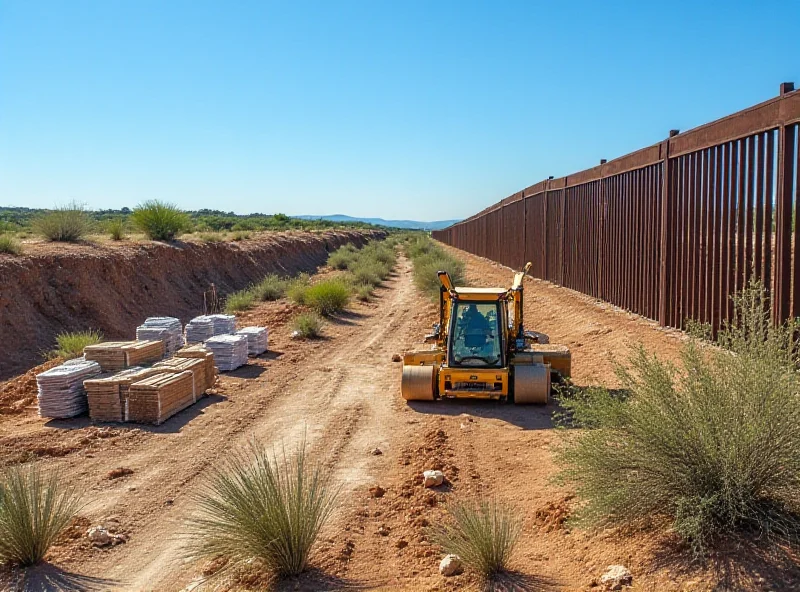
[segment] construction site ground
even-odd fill
[[[566,522],[576,502],[569,487],[556,483],[553,450],[565,433],[554,428],[551,417],[556,407],[521,407],[495,402],[446,402],[406,404],[400,397],[401,364],[392,361],[393,355],[418,345],[437,317],[436,307],[413,286],[410,262],[401,257],[395,273],[370,303],[353,303],[345,314],[327,322],[322,340],[291,340],[291,320],[299,307],[286,300],[262,304],[239,319],[239,325],[259,324],[270,329],[270,352],[221,377],[216,392],[158,427],[91,424],[88,419],[46,422],[36,417],[34,372],[0,385],[0,463],[9,464],[37,458],[83,490],[87,504],[72,528],[49,553],[49,563],[28,574],[34,582],[59,582],[67,589],[178,591],[191,588],[216,566],[185,561],[181,550],[183,521],[193,510],[193,498],[219,461],[254,438],[280,452],[302,444],[327,464],[342,487],[335,512],[312,556],[312,569],[298,579],[272,583],[257,578],[233,585],[284,590],[325,590],[351,587],[388,590],[447,590],[480,589],[480,582],[469,574],[444,579],[438,572],[441,551],[426,540],[426,527],[446,520],[446,506],[454,499],[484,496],[513,504],[524,519],[524,532],[510,572],[492,584],[498,590],[594,590],[608,565],[623,564],[633,573],[633,590],[792,590],[800,579],[796,566],[781,564],[779,559],[735,550],[695,564],[676,538],[661,528],[648,533],[583,529]],[[548,334],[552,342],[568,345],[573,353],[573,378],[576,384],[616,385],[611,357],[624,358],[628,344],[640,342],[658,354],[676,360],[683,337],[652,323],[570,291],[530,278],[526,283],[525,321],[528,328]],[[458,251],[467,263],[467,280],[473,285],[509,285],[511,270]],[[126,543],[104,548],[92,547],[84,535],[88,526],[100,524],[126,537]],[[421,487],[421,471],[439,468],[446,474],[447,484],[434,490]]]

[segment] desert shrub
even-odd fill
[[[60,333],[56,338],[57,346],[50,353],[51,357],[60,357],[66,359],[71,359],[81,356],[85,347],[99,343],[103,340],[103,335],[99,331],[91,330],[86,331]]]
[[[126,232],[126,228],[125,221],[120,218],[116,218],[109,221],[106,225],[106,230],[109,234],[111,239],[115,241],[119,241],[125,238]]]
[[[306,274],[300,274],[287,283],[285,295],[298,304],[303,305],[306,303],[306,294],[310,286],[310,277]]]
[[[210,559],[222,556],[228,560],[227,568],[255,563],[281,576],[296,575],[305,570],[309,554],[323,526],[333,510],[338,491],[330,483],[329,473],[319,464],[312,463],[302,446],[293,457],[271,455],[260,445],[254,444],[245,452],[232,454],[213,474],[212,480],[195,497],[199,515],[189,520],[187,531],[187,555],[193,559]]]
[[[302,313],[295,318],[293,322],[293,328],[301,337],[312,339],[317,338],[321,335],[322,325],[322,321],[316,313]]]
[[[350,297],[350,290],[348,286],[344,281],[337,279],[320,281],[306,289],[304,297],[304,303],[312,308],[318,313],[324,315],[334,314],[344,309],[348,302]]]
[[[372,284],[359,284],[354,287],[356,297],[359,301],[366,302],[370,301],[373,296],[373,289],[374,289]]]
[[[10,234],[0,234],[0,253],[15,255],[18,255],[22,253],[22,247],[19,241]]]
[[[383,280],[389,275],[390,271],[384,264],[374,260],[372,261],[364,260],[354,264],[351,268],[352,280],[357,284],[368,284],[376,287],[381,284]]]
[[[255,305],[257,298],[257,293],[251,288],[250,288],[232,293],[227,296],[225,304],[225,313],[232,314],[239,312],[243,312],[251,309]]]
[[[226,235],[222,233],[214,232],[210,232],[206,233],[200,233],[198,237],[202,241],[208,243],[219,243],[225,241]]]
[[[393,246],[386,241],[382,242],[372,242],[362,249],[362,255],[370,260],[377,261],[383,264],[390,269],[396,264],[396,254]]]
[[[346,270],[351,264],[355,262],[357,249],[350,242],[335,251],[329,256],[327,263],[330,267],[340,270]]]
[[[699,555],[723,535],[744,531],[760,537],[800,541],[800,382],[798,372],[797,324],[773,327],[766,297],[760,286],[753,286],[735,300],[735,320],[720,331],[717,348],[704,345],[696,335],[683,347],[680,368],[659,358],[640,346],[634,349],[626,366],[617,369],[624,390],[621,396],[598,388],[560,399],[571,422],[587,429],[571,436],[558,456],[565,477],[573,482],[585,503],[583,518],[595,523],[645,524],[652,516],[665,518]]]
[[[33,565],[41,561],[52,544],[80,509],[80,498],[76,490],[64,484],[57,473],[44,474],[35,464],[25,466],[15,466],[5,469],[0,480],[0,564],[7,563],[23,566]]]
[[[491,501],[457,503],[450,511],[452,521],[431,530],[431,539],[442,547],[445,552],[458,555],[465,565],[483,576],[488,577],[506,568],[511,558],[521,532],[522,522],[518,512],[503,504]]]
[[[189,218],[183,211],[171,204],[158,200],[148,200],[135,208],[131,214],[131,221],[138,228],[151,240],[170,241],[175,239],[179,234],[190,226]]]
[[[277,300],[283,297],[287,288],[287,281],[275,274],[270,274],[263,279],[257,284],[252,287],[252,291],[258,300],[265,301],[272,301]]]
[[[436,247],[432,250],[413,259],[413,273],[415,285],[424,293],[434,298],[438,298],[441,283],[438,278],[438,271],[448,271],[455,286],[464,285],[465,281],[465,267],[463,262]]]
[[[47,212],[34,220],[32,224],[35,233],[50,241],[69,242],[74,242],[78,241],[88,234],[92,228],[92,221],[84,206],[76,202],[64,205]]]
[[[240,231],[235,231],[233,235],[232,240],[238,242],[243,240],[247,240],[251,238],[251,236],[250,232],[244,231],[238,230]]]

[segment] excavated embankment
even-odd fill
[[[252,241],[199,244],[190,243],[170,244],[150,243],[132,244],[123,248],[92,247],[66,251],[62,254],[46,253],[14,257],[0,255],[0,379],[7,378],[41,362],[43,352],[53,347],[56,335],[64,331],[98,329],[109,339],[133,339],[136,326],[148,316],[163,315],[179,317],[183,322],[203,312],[204,294],[213,282],[220,296],[248,286],[269,273],[292,273],[312,271],[325,262],[329,252],[348,242],[360,245],[370,239],[384,236],[381,231],[331,231],[322,233],[280,233]]]

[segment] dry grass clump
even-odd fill
[[[92,221],[84,206],[76,202],[72,202],[66,205],[58,207],[44,214],[33,221],[32,226],[35,233],[50,241],[69,242],[76,242],[89,234],[92,228]]]
[[[124,239],[127,233],[125,221],[121,218],[116,218],[109,221],[106,225],[106,230],[109,234],[111,239],[115,241],[119,241]]]
[[[22,253],[22,248],[21,243],[12,236],[13,235],[2,233],[4,234],[0,234],[0,253],[14,255],[18,255]]]
[[[302,313],[295,318],[293,322],[293,328],[301,336],[308,339],[314,339],[321,336],[322,326],[322,319],[315,313]]]
[[[559,455],[565,477],[574,484],[585,503],[582,516],[594,523],[646,524],[653,516],[666,518],[699,556],[722,536],[736,533],[755,538],[800,542],[800,391],[797,323],[772,326],[768,301],[761,287],[755,284],[735,300],[735,321],[720,331],[715,348],[703,343],[697,330],[682,351],[680,368],[658,358],[641,346],[635,348],[626,366],[617,369],[624,390],[619,394],[596,388],[560,398],[569,422],[589,429],[572,435]]]
[[[301,273],[287,283],[285,291],[286,296],[298,304],[303,305],[305,304],[305,298],[307,290],[310,286],[310,279],[309,274]]]
[[[80,509],[80,497],[77,490],[64,484],[57,473],[43,474],[35,464],[25,466],[16,466],[5,469],[0,478],[0,564],[7,563],[22,566],[33,565],[41,561],[52,544]]]
[[[196,497],[198,514],[187,523],[187,556],[192,559],[210,559],[220,557],[227,559],[226,569],[247,565],[263,568],[280,576],[298,575],[306,568],[310,552],[323,526],[332,513],[338,490],[331,484],[329,474],[320,464],[312,463],[303,445],[291,458],[268,453],[263,446],[254,443],[247,451],[233,454],[215,471],[211,480]]]
[[[99,343],[103,340],[103,334],[98,331],[92,330],[87,331],[67,332],[59,334],[56,338],[57,346],[50,352],[49,357],[60,357],[66,359],[70,359],[80,357],[83,353],[85,347]]]
[[[483,500],[478,502],[458,502],[450,511],[452,519],[449,523],[431,529],[431,539],[442,547],[445,553],[458,555],[466,566],[487,578],[503,570],[507,567],[520,536],[522,527],[522,521],[517,511],[501,503]]]
[[[286,292],[288,281],[275,274],[271,274],[266,276],[258,283],[254,285],[252,289],[258,300],[265,301],[273,301],[282,298]]]
[[[136,207],[131,214],[130,218],[134,225],[138,228],[151,240],[172,241],[182,232],[188,229],[191,225],[189,218],[184,212],[172,204],[157,200],[148,200]]]

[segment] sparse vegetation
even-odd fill
[[[339,279],[333,279],[329,280],[324,280],[310,286],[306,289],[302,299],[305,304],[313,309],[318,313],[326,316],[340,312],[345,308],[350,298],[350,290],[347,284],[343,281]]]
[[[22,247],[20,243],[16,238],[9,234],[4,233],[0,235],[0,253],[14,255],[18,255],[22,253]]]
[[[233,233],[232,240],[237,242],[250,239],[252,235],[248,232],[242,231],[237,231]]]
[[[293,328],[301,336],[308,339],[314,339],[321,336],[322,326],[322,321],[316,313],[302,313],[295,318],[293,322]]]
[[[66,359],[71,359],[81,356],[85,347],[99,343],[103,340],[103,335],[99,331],[91,330],[86,331],[60,333],[56,338],[57,346],[50,353],[50,357],[60,357]]]
[[[263,278],[258,284],[253,286],[252,290],[258,300],[265,301],[272,301],[280,299],[285,295],[288,281],[275,274],[271,274]]]
[[[439,271],[447,271],[455,285],[465,286],[465,267],[463,262],[450,255],[433,242],[428,236],[406,236],[404,243],[406,255],[412,260],[415,285],[424,293],[433,298],[438,298],[440,283],[437,273]]]
[[[13,466],[5,469],[0,479],[0,564],[7,563],[22,566],[29,566],[40,562],[57,537],[67,526],[80,509],[80,497],[75,489],[65,485],[57,473],[43,474],[36,464],[24,466]]]
[[[372,300],[373,294],[373,286],[370,284],[359,284],[354,287],[356,297],[359,301],[366,302]]]
[[[249,310],[256,304],[256,294],[251,287],[250,288],[229,294],[225,302],[225,313],[232,314]]]
[[[115,241],[119,241],[125,238],[126,234],[126,226],[125,221],[121,218],[116,218],[109,221],[106,225],[106,229],[109,234],[111,239]]]
[[[450,511],[452,522],[431,529],[431,538],[437,544],[441,545],[445,552],[458,555],[466,566],[487,578],[505,569],[511,558],[521,532],[522,524],[519,514],[509,507],[496,501],[466,502],[456,503]]]
[[[189,218],[183,211],[171,204],[158,200],[148,200],[134,209],[130,216],[133,224],[143,232],[150,240],[172,241],[189,226]]]
[[[328,257],[328,265],[333,268],[339,270],[346,270],[356,259],[357,248],[352,243],[348,243],[335,251]]]
[[[201,241],[208,243],[215,243],[224,242],[227,236],[223,233],[211,232],[205,232],[198,235]]]
[[[298,304],[302,305],[306,304],[305,299],[306,293],[310,285],[310,279],[308,274],[301,273],[290,281],[287,284],[285,292],[286,296]]]
[[[331,485],[329,475],[321,465],[312,463],[303,446],[292,457],[271,455],[260,445],[254,443],[248,451],[234,454],[213,474],[213,478],[196,498],[199,515],[189,521],[187,532],[187,555],[194,559],[227,558],[227,569],[253,563],[280,576],[298,575],[306,568],[309,555],[322,527],[331,514],[338,491]]]
[[[633,351],[627,367],[617,369],[624,390],[619,394],[596,388],[560,398],[568,421],[587,430],[573,435],[559,455],[565,477],[573,483],[586,503],[581,514],[593,523],[645,524],[654,517],[669,519],[675,531],[689,542],[695,554],[702,554],[720,537],[738,531],[752,537],[800,541],[800,381],[798,377],[798,324],[772,326],[768,301],[760,286],[753,286],[736,299],[736,321],[719,332],[718,347],[706,346],[697,333],[683,348],[680,368],[656,357],[640,346]]]
[[[35,233],[50,241],[67,242],[76,242],[85,237],[92,230],[92,221],[83,205],[76,202],[72,202],[66,205],[58,207],[53,210],[47,211],[32,221],[32,226]]]

